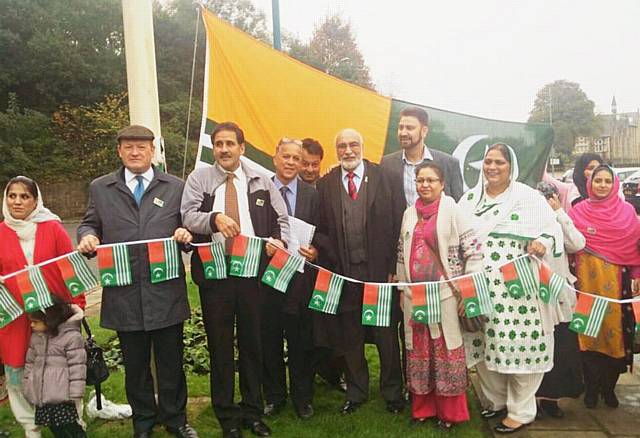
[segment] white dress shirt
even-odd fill
[[[233,181],[237,194],[240,222],[240,233],[244,235],[251,236],[255,235],[249,212],[248,191],[247,177],[242,169],[241,165],[233,172],[234,176]],[[226,181],[215,190],[214,195],[215,196],[212,211],[218,213],[225,213],[225,201]],[[219,169],[225,173],[230,173],[220,167]],[[217,162],[215,165],[218,166]]]
[[[133,194],[138,184],[137,176],[142,176],[144,189],[146,191],[154,176],[154,171],[152,166],[148,170],[141,174],[137,174],[132,172],[127,168],[125,167],[124,175],[125,179],[125,183]]]
[[[353,170],[354,176],[353,180],[355,184],[356,188],[356,192],[359,192],[360,186],[364,176],[364,163],[362,160],[359,165]],[[341,172],[343,185],[347,193],[349,193],[348,186],[348,182],[349,180],[348,175],[348,171],[341,167]]]

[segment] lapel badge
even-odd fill
[[[156,197],[157,198],[154,198],[153,204],[159,207],[163,207],[164,205],[164,201]]]
[[[265,200],[257,198],[259,199],[256,199],[256,205],[261,207],[264,206],[264,201]]]

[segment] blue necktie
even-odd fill
[[[280,188],[280,192],[283,199],[284,199],[287,210],[288,215],[291,216],[292,214],[292,209],[287,196],[288,188],[287,186],[283,186]]]
[[[141,200],[143,196],[145,190],[144,187],[144,178],[140,175],[139,175],[135,177],[138,182],[133,193],[134,198],[138,206],[140,206]]]

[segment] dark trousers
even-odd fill
[[[215,281],[213,287],[200,288],[200,296],[205,328],[209,350],[211,366],[210,380],[212,405],[216,416],[223,430],[240,427],[242,420],[253,421],[260,419],[263,407],[261,391],[262,367],[261,326],[261,295],[257,279],[231,277],[227,279]],[[234,326],[236,327],[239,355],[239,370],[240,390],[242,399],[238,406],[234,402],[235,374],[234,349]]]
[[[585,389],[587,394],[606,394],[613,393],[620,374],[626,372],[626,367],[624,359],[616,359],[597,352],[587,351],[581,352],[584,374]]]
[[[314,357],[312,327],[312,316],[308,309],[300,309],[298,314],[288,314],[281,310],[284,303],[284,295],[279,292],[267,289],[265,293],[265,299],[262,326],[263,358],[263,390],[265,401],[273,404],[283,403],[287,398],[286,375],[283,340],[286,335],[287,343],[288,363],[291,399],[296,407],[301,407],[311,403],[313,396],[313,365]]]
[[[161,329],[149,331],[118,332],[125,368],[125,388],[128,401],[132,408],[133,414],[133,424],[135,432],[149,431],[157,423],[161,423],[171,428],[177,429],[186,423],[187,388],[185,375],[183,369],[183,323]],[[158,403],[156,404],[153,381],[150,366],[151,347],[154,350],[158,391]]]
[[[58,426],[49,426],[49,428],[55,438],[83,438],[87,437],[86,433],[80,425],[76,422]]]
[[[402,371],[398,332],[398,322],[397,318],[392,318],[391,327],[377,327],[369,328],[373,343],[377,346],[380,362],[380,391],[385,401],[390,402],[401,401],[403,396]],[[364,352],[365,338],[365,327],[361,325],[361,312],[349,312],[338,317],[353,319],[349,325],[352,329],[350,333],[353,337],[355,344],[344,354],[345,370],[345,375],[347,386],[347,400],[360,403],[364,402],[368,399],[369,377],[368,367]]]

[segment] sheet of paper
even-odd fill
[[[301,220],[292,216],[289,216],[290,232],[290,239],[288,243],[288,249],[291,254],[300,255],[297,250],[302,246],[310,246],[315,230],[315,226]],[[298,271],[300,272],[304,272],[304,264]]]

